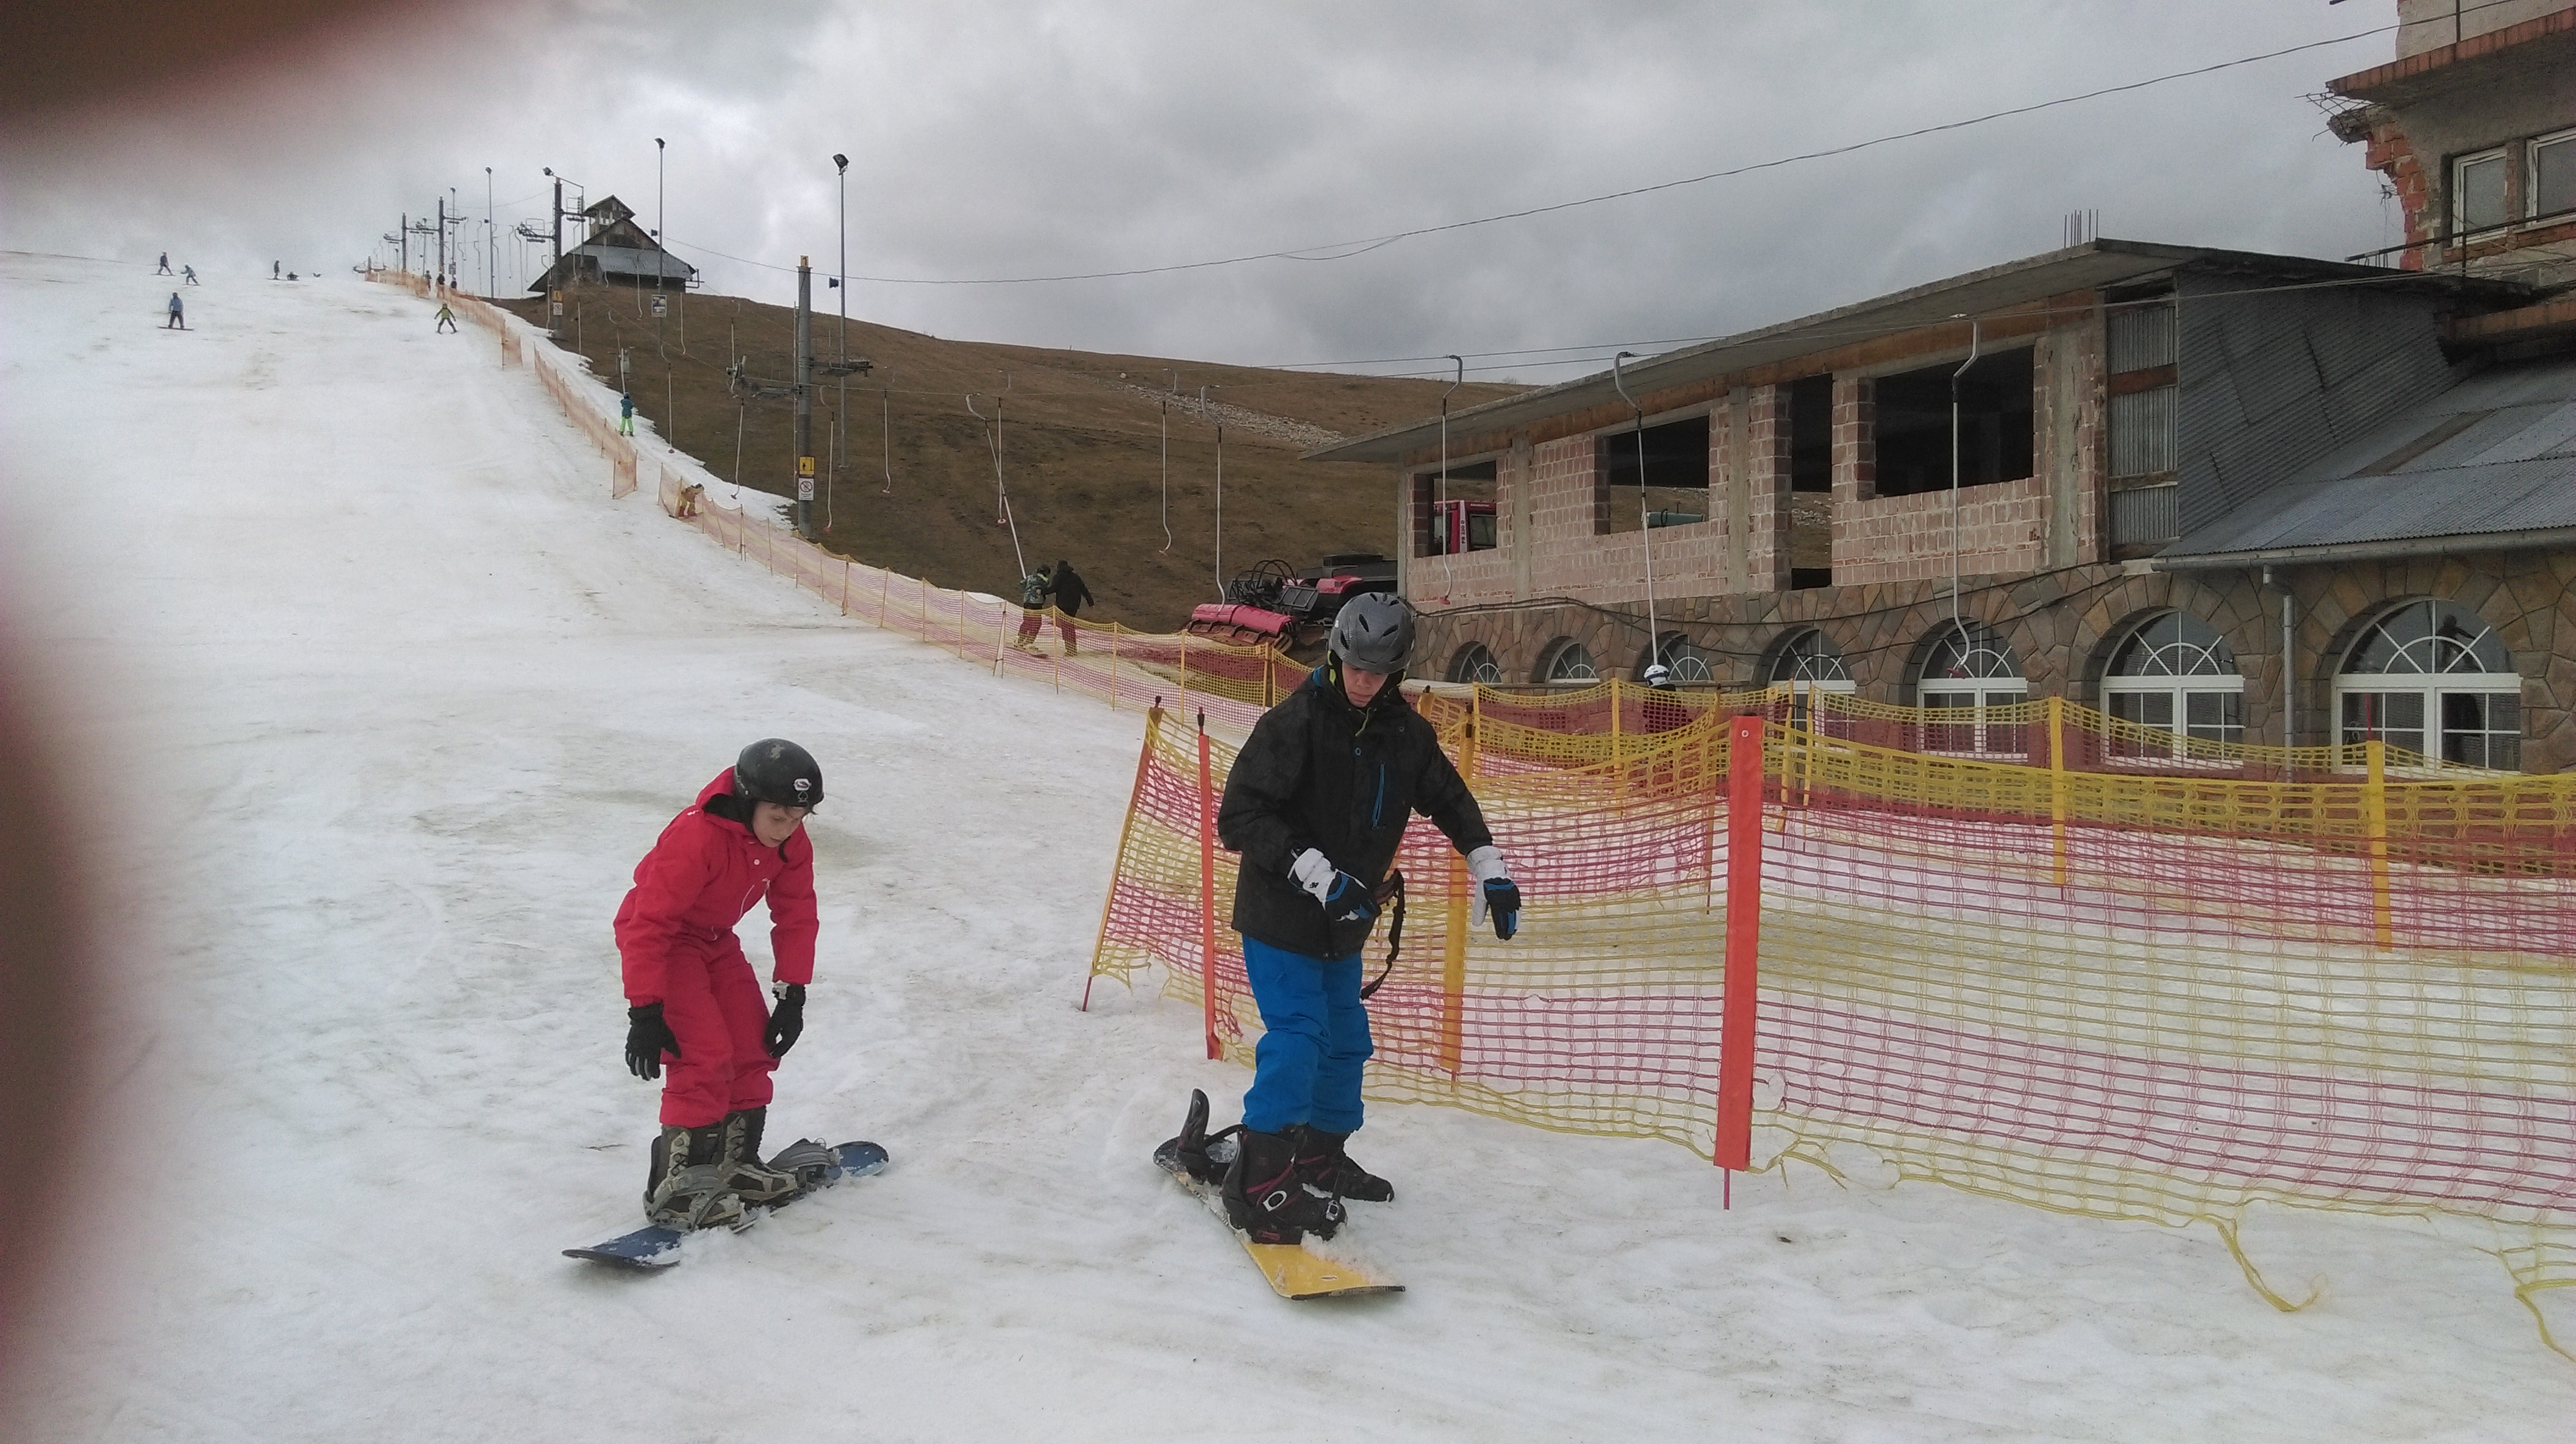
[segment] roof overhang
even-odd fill
[[[2493,285],[2430,272],[2406,272],[2311,259],[2107,239],[2100,239],[1645,359],[1625,367],[1622,376],[1631,396],[1686,386],[1898,334],[2031,307],[2051,298],[2135,282],[2188,267],[2319,281],[2348,279],[2352,282],[2455,290]],[[1450,413],[1447,424],[1451,438],[1521,429],[1554,417],[1621,402],[1613,375],[1607,371]],[[1438,442],[1440,422],[1436,416],[1305,452],[1305,460],[1397,463]],[[2499,295],[2519,295],[2519,288],[2495,287]]]
[[[2331,93],[2383,105],[2398,106],[2463,87],[2492,83],[2500,74],[2527,72],[2539,76],[2564,75],[2571,60],[2576,60],[2576,6],[2570,7],[2329,81],[2326,88]]]

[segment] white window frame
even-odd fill
[[[2201,761],[2213,766],[2234,765],[2217,759],[2191,759],[2188,744],[2193,738],[2189,718],[2190,698],[2196,694],[2238,697],[2237,722],[2220,725],[2233,728],[2235,736],[2199,740],[2241,745],[2243,739],[2242,700],[2246,683],[2230,652],[2224,659],[2226,672],[2181,672],[2122,674],[2106,672],[2101,681],[2103,712],[2117,716],[2116,696],[2168,696],[2172,723],[2163,728],[2173,740],[2162,756],[2143,755],[2110,757],[2112,763],[2145,763],[2157,765]],[[2125,634],[2111,653],[2115,662],[2144,631],[2176,613],[2168,611],[2143,620]],[[2222,658],[2203,649],[2214,664]],[[2204,619],[2191,618],[2206,627]],[[2225,647],[2223,633],[2218,644]]]
[[[1549,653],[1543,686],[1577,688],[1596,686],[1601,682],[1597,663],[1579,642],[1569,639]],[[1580,654],[1584,660],[1584,670],[1580,676],[1559,676],[1558,672],[1568,654]]]
[[[2458,243],[2501,234],[2513,223],[2509,196],[2505,199],[2499,220],[2494,224],[2473,229],[2469,226],[2465,212],[2466,188],[2462,174],[2468,166],[2494,160],[2499,166],[2499,176],[2509,179],[2511,171],[2510,146],[2499,146],[2453,157],[2450,168],[2450,185],[2451,239]]]
[[[2469,765],[2443,763],[2442,704],[2445,695],[2507,696],[2513,699],[2519,712],[2523,681],[2519,674],[2478,671],[2416,671],[2369,673],[2349,671],[2352,656],[2367,645],[2373,633],[2407,608],[2438,604],[2420,599],[2380,613],[2355,639],[2334,679],[2331,719],[2338,747],[2358,747],[2372,735],[2433,760],[2436,767]],[[2393,730],[2384,724],[2354,728],[2346,724],[2346,696],[2364,694],[2419,697],[2423,720],[2417,728]],[[2463,649],[2473,656],[2476,642],[2494,632],[2478,618],[2484,630]],[[2409,649],[2437,638],[2427,637],[2407,645]],[[2476,614],[2453,604],[2447,604],[2475,619]]]
[[[1469,642],[1467,646],[1482,654],[1482,660],[1470,675],[1460,680],[1458,685],[1499,686],[1503,684],[1503,675],[1498,658],[1491,648],[1480,642]],[[1464,658],[1465,648],[1461,648],[1461,655],[1453,660],[1453,667]]]
[[[2021,724],[1988,723],[1985,713],[1992,708],[2017,704],[2028,700],[2028,680],[2020,671],[2019,659],[2008,649],[1998,650],[1986,644],[1992,629],[1976,628],[1964,633],[1969,646],[1962,655],[1973,656],[1980,652],[2002,659],[2014,669],[2012,673],[1956,677],[1935,676],[1928,671],[1917,679],[1915,703],[1918,709],[1973,712],[1972,722],[1924,723],[1920,750],[1935,755],[1970,757],[2028,757],[2028,730],[2022,732],[2022,746],[2011,749],[1994,749],[1989,728]],[[1972,726],[1969,751],[1932,747],[1933,727]],[[1966,703],[1932,703],[1930,697],[1968,697]]]
[[[2525,143],[2525,218],[2535,221],[2553,216],[2576,216],[2576,204],[2558,211],[2544,212],[2539,210],[2539,182],[2540,156],[2543,149],[2558,146],[2571,146],[2571,154],[2576,154],[2576,127],[2567,130],[2533,137]]]

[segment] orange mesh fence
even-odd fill
[[[2481,1220],[2535,1318],[2576,1276],[2576,778],[2505,776],[2393,781],[2382,757],[2355,776],[2285,783],[2013,765],[1886,748],[1763,721],[1757,987],[1749,1125],[1753,1168],[1799,1160],[1841,1174],[1858,1162],[2070,1214],[2215,1225],[2265,1295],[2287,1309],[2239,1246],[2237,1225],[2255,1202]],[[1467,931],[1463,869],[1436,830],[1417,820],[1400,856],[1411,900],[1402,956],[1374,1002],[1370,1097],[1449,1104],[1559,1130],[1665,1138],[1709,1155],[1717,1148],[1728,907],[1727,702],[1675,729],[1622,740],[1617,760],[1489,768],[1485,730],[1450,734],[1529,900],[1522,934],[1508,945]],[[1259,1028],[1227,917],[1235,862],[1202,835],[1195,733],[1161,713],[1150,724],[1091,973],[1130,982],[1159,967],[1165,992],[1208,1008],[1216,1050],[1247,1063]],[[1220,793],[1234,749],[1209,738],[1209,789]]]

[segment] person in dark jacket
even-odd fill
[[[1066,656],[1078,655],[1078,641],[1073,621],[1082,606],[1090,604],[1094,599],[1068,561],[1059,559],[1053,566],[1051,589],[1054,605],[1061,615],[1057,618],[1057,628]]]
[[[764,739],[743,749],[736,763],[701,789],[696,803],[676,816],[634,872],[634,884],[613,921],[628,1008],[627,1065],[648,1082],[667,1074],[645,1198],[648,1222],[682,1230],[738,1222],[745,1203],[762,1203],[795,1191],[796,1178],[762,1163],[760,1149],[775,1068],[800,1036],[805,989],[811,980],[818,927],[811,847],[801,824],[823,795],[820,770],[806,750],[784,739]],[[770,913],[774,1005],[764,1005],[759,982],[732,929],[765,896]]]
[[[1372,1048],[1361,992],[1362,952],[1376,921],[1376,896],[1414,811],[1427,815],[1468,859],[1476,925],[1490,912],[1499,938],[1513,937],[1522,900],[1470,790],[1399,688],[1414,632],[1410,611],[1400,599],[1374,592],[1347,603],[1334,624],[1326,663],[1260,719],[1230,772],[1217,819],[1221,845],[1242,855],[1231,921],[1242,938],[1247,977],[1266,1030],[1256,1048],[1256,1078],[1244,1098],[1242,1143],[1223,1181],[1230,1218],[1257,1242],[1295,1243],[1309,1230],[1328,1237],[1339,1222],[1341,1198],[1390,1202],[1393,1188],[1349,1159],[1346,1138],[1362,1125],[1361,1073]]]

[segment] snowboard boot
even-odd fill
[[[1329,1240],[1344,1219],[1340,1201],[1316,1197],[1303,1186],[1297,1174],[1294,1142],[1290,1136],[1246,1129],[1240,1135],[1240,1147],[1226,1174],[1220,1193],[1230,1222],[1258,1244],[1299,1244],[1307,1232]]]
[[[1344,1149],[1348,1134],[1325,1132],[1303,1124],[1291,1132],[1296,1143],[1295,1164],[1299,1179],[1312,1191],[1326,1197],[1374,1202],[1392,1202],[1394,1189],[1389,1181],[1371,1174],[1350,1158]]]
[[[718,1123],[700,1127],[664,1126],[652,1149],[652,1173],[643,1199],[649,1223],[681,1231],[738,1224],[743,1210],[739,1198],[724,1185],[724,1124]]]
[[[760,1153],[766,1107],[733,1111],[722,1121],[723,1143],[724,1188],[734,1193],[745,1207],[763,1205],[797,1193],[803,1185],[795,1175],[763,1164]]]

